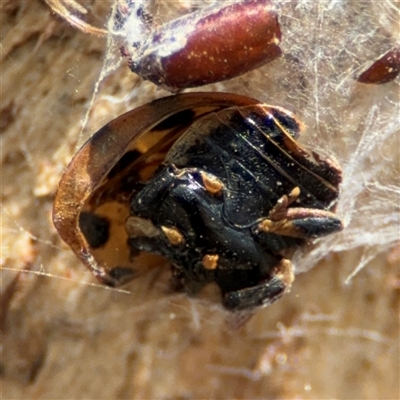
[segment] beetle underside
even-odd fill
[[[231,310],[249,309],[270,304],[291,288],[293,273],[289,258],[297,247],[311,240],[340,230],[343,226],[334,213],[341,180],[341,168],[333,161],[301,147],[296,141],[302,125],[291,113],[281,108],[260,104],[257,100],[229,93],[187,93],[160,99],[131,111],[110,122],[90,138],[74,157],[61,180],[54,204],[54,223],[60,235],[101,283],[118,286],[161,264],[160,255],[172,265],[172,286],[195,296],[207,283],[215,282],[221,290],[223,306]]]
[[[299,134],[296,120],[279,109],[269,109],[265,115],[261,106],[245,109],[229,109],[208,115],[192,125],[170,149],[163,164],[159,167],[155,174],[131,200],[131,216],[127,223],[129,245],[133,252],[146,251],[167,257],[173,264],[175,284],[184,288],[189,294],[196,294],[206,283],[215,282],[221,289],[225,307],[236,310],[245,309],[271,304],[290,288],[293,278],[291,264],[284,254],[308,240],[340,230],[341,222],[329,209],[337,196],[337,170],[323,161],[312,164],[293,140]]]

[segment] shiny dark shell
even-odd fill
[[[161,263],[159,256],[167,258],[172,266],[174,286],[195,295],[206,283],[215,282],[221,290],[225,307],[233,310],[248,309],[272,303],[290,288],[293,278],[289,257],[291,251],[308,240],[341,230],[341,221],[333,214],[341,179],[340,167],[332,161],[305,150],[296,142],[301,126],[297,119],[285,109],[265,105],[247,97],[224,93],[192,93],[160,99],[125,114],[103,127],[85,144],[73,159],[61,181],[54,205],[54,223],[60,235],[101,282],[114,286],[127,282],[142,272]]]

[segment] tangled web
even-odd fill
[[[338,160],[343,169],[343,180],[337,211],[346,228],[340,233],[320,240],[295,255],[294,262],[297,273],[307,271],[328,254],[359,248],[361,256],[347,282],[379,253],[386,252],[400,241],[400,101],[399,79],[382,85],[369,85],[358,83],[355,79],[378,58],[400,42],[400,4],[397,0],[367,1],[325,0],[272,0],[271,5],[277,9],[282,30],[282,44],[283,56],[259,69],[232,80],[192,90],[214,90],[234,92],[251,96],[267,103],[282,106],[296,113],[305,123],[307,128],[301,139],[306,146]],[[221,1],[191,0],[183,1],[115,0],[107,30],[91,32],[97,34],[107,33],[108,50],[99,82],[121,64],[119,49],[122,44],[132,49],[133,43],[142,43],[152,28],[193,10],[221,6]],[[131,95],[126,103],[126,110],[136,105]],[[66,9],[60,12],[68,19],[76,14]],[[168,93],[159,88],[156,93],[157,98]],[[48,0],[54,10],[54,4],[61,2]],[[138,90],[149,87],[142,82]]]

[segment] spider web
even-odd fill
[[[225,91],[249,95],[263,102],[284,107],[296,113],[306,123],[306,129],[300,139],[306,146],[338,160],[343,169],[343,180],[337,211],[345,226],[343,232],[316,241],[313,245],[297,251],[293,259],[296,273],[304,272],[315,266],[318,261],[332,253],[360,249],[359,263],[347,278],[346,283],[378,254],[386,252],[400,242],[400,102],[399,79],[385,85],[368,85],[357,83],[356,78],[371,65],[373,61],[399,43],[400,27],[398,23],[400,15],[399,2],[388,0],[379,2],[369,1],[351,2],[335,0],[317,1],[308,0],[290,1],[271,1],[278,14],[283,34],[282,44],[283,56],[263,67],[232,80],[189,90],[194,91]],[[52,9],[78,28],[92,34],[107,36],[107,49],[102,70],[98,79],[76,143],[76,149],[97,129],[102,126],[103,122],[148,101],[167,95],[166,91],[140,79],[130,72],[120,54],[120,46],[126,46],[135,57],[134,43],[143,43],[152,28],[161,26],[169,20],[199,9],[204,14],[227,4],[216,1],[179,1],[117,0],[112,5],[106,29],[92,26],[84,21],[85,7],[74,1],[46,0]],[[104,80],[110,76],[116,78],[129,76],[132,80],[116,94],[108,94]],[[107,116],[97,119],[98,108]],[[108,103],[107,111],[97,105]]]
[[[282,106],[296,113],[306,124],[307,128],[301,140],[310,148],[337,159],[343,168],[343,180],[338,207],[338,213],[345,225],[343,232],[317,241],[313,246],[297,252],[294,259],[297,273],[309,270],[322,258],[333,252],[341,252],[357,248],[363,249],[358,265],[353,266],[356,273],[379,253],[387,251],[400,241],[400,196],[399,135],[400,125],[399,80],[383,85],[366,85],[357,83],[355,78],[372,64],[374,60],[398,43],[400,31],[398,21],[400,14],[398,2],[387,0],[380,2],[350,2],[334,0],[324,1],[301,0],[296,2],[290,1],[272,1],[279,14],[283,33],[282,43],[283,57],[259,69],[232,80],[195,89],[189,91],[210,90],[229,91],[249,95],[267,103]],[[221,2],[182,1],[170,2],[131,1],[123,3],[124,16],[121,20],[121,2],[116,2],[109,20],[108,49],[99,82],[120,64],[120,58],[116,49],[122,44],[131,48],[133,43],[143,41],[150,27],[143,15],[154,15],[153,26],[159,26],[173,17],[192,11],[205,4],[206,10],[220,7]],[[129,95],[122,101],[128,110],[136,100],[140,103],[143,97],[139,96],[135,99]],[[145,90],[150,84],[141,81],[133,93]],[[159,97],[167,93],[161,89],[153,90],[153,97]]]

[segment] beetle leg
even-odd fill
[[[239,310],[253,308],[263,306],[267,306],[273,303],[281,297],[286,292],[290,291],[291,285],[294,280],[293,268],[289,259],[283,259],[274,270],[271,278],[261,283],[254,286],[235,291],[224,293],[223,300],[224,306],[232,310]]]
[[[269,213],[269,218],[272,220],[280,220],[282,216],[284,216],[287,209],[289,205],[293,203],[299,197],[300,193],[300,187],[296,187],[287,195],[282,196],[277,202],[275,206],[273,207]]]
[[[342,230],[343,228],[341,221],[333,213],[324,210],[308,208],[290,208],[279,214],[279,220],[274,213],[273,218],[267,218],[261,221],[257,227],[258,231],[292,237],[308,239],[320,237]]]

